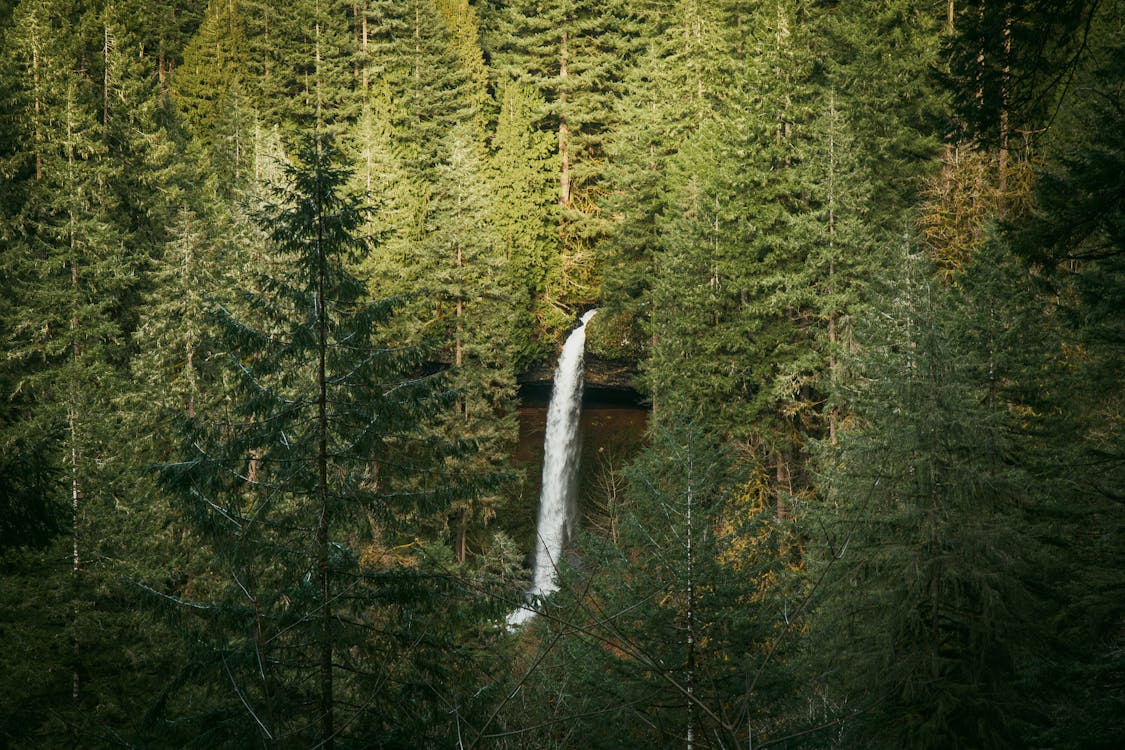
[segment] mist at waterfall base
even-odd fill
[[[580,439],[579,420],[582,404],[586,326],[597,310],[591,310],[582,316],[580,325],[570,334],[562,349],[556,370],[548,412],[544,443],[544,455],[531,586],[527,594],[528,603],[557,590],[557,569],[564,546],[573,529],[576,513],[577,472],[580,455]],[[520,625],[534,617],[535,612],[529,605],[515,610],[506,618],[510,627]]]

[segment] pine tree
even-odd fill
[[[357,693],[379,682],[391,663],[380,665],[378,645],[368,642],[368,629],[380,618],[377,602],[395,593],[382,587],[361,560],[372,533],[414,513],[430,514],[446,494],[425,490],[420,425],[447,402],[433,377],[418,376],[420,350],[377,340],[398,301],[367,302],[363,282],[346,271],[346,259],[362,249],[356,232],[362,217],[355,203],[340,194],[348,175],[334,165],[323,141],[307,144],[300,165],[286,169],[290,181],[269,218],[271,241],[284,262],[279,274],[262,279],[252,305],[259,322],[222,317],[239,391],[230,416],[215,414],[186,421],[183,461],[162,468],[163,481],[180,495],[179,507],[213,552],[216,579],[200,602],[180,609],[199,618],[191,627],[204,651],[183,675],[212,672],[217,685],[234,684],[235,690],[213,707],[227,718],[206,730],[213,741],[292,742],[299,737],[331,745],[337,734],[361,731],[378,718],[378,707],[355,708]]]
[[[433,0],[369,0],[363,12],[365,28],[363,40],[366,64],[361,74],[369,86],[385,87],[387,99],[394,105],[389,113],[396,137],[412,176],[429,179],[444,156],[438,148],[454,125],[473,119],[475,97],[469,85],[469,73],[455,51],[449,29]]]
[[[64,3],[28,2],[18,9],[5,52],[15,106],[10,115],[23,148],[5,156],[13,179],[5,200],[3,268],[11,304],[3,323],[6,356],[4,376],[18,420],[5,419],[4,444],[24,451],[11,459],[29,461],[28,484],[61,491],[50,504],[66,505],[66,535],[46,551],[34,576],[27,570],[33,558],[19,559],[4,598],[12,606],[14,630],[23,634],[39,631],[51,645],[35,651],[42,661],[41,676],[18,687],[21,724],[4,729],[13,742],[37,734],[54,743],[74,742],[103,722],[117,721],[121,685],[105,663],[122,660],[118,637],[128,625],[112,609],[120,590],[112,583],[119,538],[115,533],[118,493],[123,487],[113,396],[122,390],[127,337],[133,316],[140,252],[148,228],[134,222],[128,182],[114,167],[110,156],[126,151],[116,130],[107,124],[107,102],[123,101],[110,83],[119,63],[106,41],[108,24],[96,23],[98,46],[91,44],[90,25],[72,23],[78,14]],[[95,80],[71,64],[76,50],[98,48],[102,72]],[[42,599],[49,619],[13,603],[12,595]],[[42,485],[44,468],[57,467],[62,486]],[[28,701],[42,703],[42,709],[26,710]],[[13,680],[27,677],[25,671],[13,670]],[[125,96],[124,100],[143,109],[144,103]]]
[[[563,301],[552,294],[560,288],[558,238],[554,230],[556,204],[553,188],[554,167],[551,163],[551,143],[549,138],[535,127],[535,113],[541,104],[526,86],[509,83],[500,92],[500,113],[492,144],[494,153],[490,178],[495,194],[493,224],[506,259],[507,276],[505,285],[513,297],[516,365],[521,366],[538,361],[544,353],[542,341],[548,331],[561,327]]]
[[[373,208],[362,231],[374,241],[374,250],[365,257],[357,259],[359,270],[376,296],[407,294],[413,290],[415,279],[408,265],[412,244],[418,240],[421,209],[428,187],[410,178],[403,151],[395,136],[390,113],[393,106],[386,94],[372,94],[345,145],[356,167],[353,179],[356,194],[364,196],[366,201]]]
[[[476,6],[465,0],[437,0],[437,6],[448,27],[451,39],[450,43],[467,75],[468,83],[467,97],[475,117],[476,125],[481,132],[485,132],[488,118],[494,114],[489,93],[489,73],[481,45],[480,23]]]
[[[724,18],[717,3],[686,0],[649,20],[645,28],[648,45],[644,58],[631,70],[620,105],[621,122],[608,146],[610,157],[605,176],[606,196],[604,213],[612,218],[605,241],[600,246],[600,259],[604,263],[603,316],[620,310],[639,346],[644,340],[645,322],[652,311],[649,304],[655,253],[661,245],[660,216],[671,209],[670,196],[677,190],[669,176],[669,163],[691,133],[717,111],[731,87],[738,65],[728,42]]]
[[[210,143],[222,117],[226,102],[245,88],[247,45],[243,18],[238,3],[227,0],[217,0],[209,4],[201,26],[184,51],[184,61],[173,80],[172,86],[177,104],[187,117],[202,143]]]
[[[598,219],[602,196],[601,178],[607,151],[606,144],[617,122],[614,106],[625,78],[626,64],[637,47],[636,15],[626,3],[597,3],[586,0],[560,0],[544,3],[522,0],[507,5],[491,44],[496,65],[507,79],[533,86],[544,99],[540,127],[557,138],[557,201],[561,211],[558,230],[562,243],[560,289],[552,294],[557,298],[576,301],[592,300],[599,282],[595,245],[603,230]]]
[[[1125,703],[1121,641],[1123,550],[1120,506],[1124,449],[1119,423],[1122,406],[1120,367],[1124,339],[1121,313],[1125,287],[1122,168],[1125,163],[1125,140],[1117,123],[1122,81],[1125,77],[1125,48],[1117,31],[1122,23],[1122,5],[1118,2],[1097,9],[1070,94],[1063,98],[1052,127],[1042,138],[1033,211],[1008,225],[1005,238],[1026,266],[1045,307],[1055,308],[1062,334],[1027,385],[1052,403],[1036,412],[1055,416],[1044,430],[1040,472],[1061,481],[1055,485],[1054,512],[1044,518],[1045,536],[1055,546],[1057,606],[1052,620],[1063,645],[1050,670],[1033,690],[1047,702],[1054,723],[1038,744],[1062,747],[1111,747],[1122,742],[1122,728],[1115,719]]]
[[[124,26],[141,41],[140,57],[144,59],[155,59],[157,77],[162,91],[167,90],[167,80],[183,62],[184,51],[190,38],[198,29],[206,9],[189,0],[163,3],[153,3],[146,0],[114,0],[113,5]]]
[[[450,342],[452,351],[445,353],[452,360],[451,384],[458,392],[457,416],[440,431],[472,439],[477,445],[469,466],[454,468],[454,472],[482,478],[494,474],[506,464],[506,454],[515,439],[514,409],[515,374],[510,355],[513,337],[510,300],[503,287],[496,287],[496,280],[505,278],[508,272],[490,222],[495,214],[481,153],[474,142],[471,126],[464,124],[453,129],[447,140],[448,160],[437,167],[425,233],[426,240],[418,246],[421,252],[410,265],[423,277],[415,291],[423,301],[427,327],[443,330],[442,340]],[[466,560],[469,529],[481,527],[495,512],[496,497],[469,496],[454,504],[455,549],[458,561]]]
[[[840,741],[847,747],[1024,747],[1037,708],[1021,687],[1037,650],[1044,648],[1043,608],[1035,582],[1039,551],[1031,520],[1044,510],[1044,486],[1033,481],[1029,437],[1013,415],[1034,404],[1018,401],[1006,384],[1021,382],[1018,347],[1031,342],[1012,340],[1014,304],[997,303],[994,285],[985,295],[968,297],[934,283],[931,267],[914,255],[901,261],[906,276],[896,282],[891,304],[879,312],[861,355],[863,364],[850,389],[853,424],[839,435],[840,446],[824,454],[826,504],[819,510],[826,529],[810,550],[812,575],[821,577],[811,653],[821,667],[826,701],[839,709]]]
[[[840,374],[840,358],[848,347],[853,322],[868,303],[868,285],[884,262],[884,249],[869,225],[874,194],[870,175],[861,165],[861,156],[849,117],[838,108],[836,93],[830,89],[814,98],[814,114],[810,121],[798,128],[796,148],[803,201],[792,223],[793,241],[805,248],[804,265],[790,270],[790,286],[804,286],[810,327],[820,329],[812,343],[815,354],[810,367],[803,374],[795,373],[790,378],[804,377],[808,394],[802,404],[802,422],[811,433],[825,434],[832,440],[842,417],[839,404],[829,403],[824,409],[819,404],[834,391],[834,384]]]
[[[526,745],[569,746],[567,736],[581,734],[583,745],[595,748],[631,746],[701,746],[721,740],[725,746],[743,748],[780,736],[789,686],[778,640],[788,627],[776,584],[783,564],[775,546],[779,538],[768,530],[773,514],[767,506],[747,514],[741,506],[747,487],[733,455],[714,437],[689,424],[655,428],[650,445],[626,468],[627,483],[610,536],[583,533],[575,550],[580,566],[563,565],[561,586],[530,626],[544,654],[522,687],[529,695],[503,716],[501,733],[519,731]]]
[[[914,0],[882,0],[876,3],[835,7],[817,16],[817,34],[820,65],[828,86],[837,93],[839,110],[847,112],[856,136],[861,165],[881,192],[869,218],[872,227],[897,238],[902,232],[902,212],[912,206],[923,177],[931,170],[931,159],[940,153],[941,137],[948,128],[945,95],[934,72],[938,69],[942,34],[947,22],[944,4]]]

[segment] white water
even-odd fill
[[[557,569],[564,545],[572,530],[575,513],[576,478],[580,451],[578,430],[584,381],[583,376],[585,333],[586,325],[597,311],[591,310],[582,316],[581,323],[566,340],[558,360],[548,412],[544,445],[544,459],[537,528],[537,545],[534,558],[532,582],[527,597],[530,606],[539,598],[557,590]],[[506,618],[510,626],[520,625],[534,617],[535,611],[529,606],[521,606]]]

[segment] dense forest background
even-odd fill
[[[1125,11],[1120,0],[211,0],[0,0],[0,566],[0,747],[556,748],[1115,748],[1125,746],[1122,349],[1125,344]],[[588,351],[629,366],[652,409],[646,444],[629,462],[604,463],[557,591],[530,625],[510,633],[503,620],[523,597],[529,540],[511,535],[518,373],[549,364],[580,311],[597,305]]]

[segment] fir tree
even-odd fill
[[[184,675],[213,673],[215,684],[234,687],[212,708],[225,718],[206,729],[211,741],[293,742],[299,737],[327,744],[382,722],[377,705],[356,708],[359,692],[381,682],[392,667],[377,655],[383,647],[369,641],[367,631],[382,619],[376,602],[410,594],[393,570],[383,580],[362,559],[383,543],[377,532],[413,514],[431,515],[449,494],[426,489],[421,424],[448,402],[433,377],[419,376],[420,350],[377,340],[398,301],[367,302],[363,283],[346,271],[346,259],[361,250],[359,208],[340,191],[348,175],[332,164],[330,150],[320,141],[305,146],[301,165],[287,169],[289,183],[270,215],[270,239],[283,261],[278,274],[262,279],[252,307],[260,322],[223,317],[239,394],[229,418],[218,415],[187,421],[184,461],[163,467],[162,477],[181,496],[180,509],[212,550],[217,579],[200,602],[181,608],[199,619],[192,627],[205,651]]]
[[[1000,386],[1020,370],[1005,359],[1013,352],[995,315],[979,316],[999,306],[988,297],[963,299],[933,282],[930,268],[914,256],[902,261],[905,274],[872,336],[865,341],[864,365],[851,391],[852,427],[840,434],[840,447],[825,454],[827,504],[819,515],[826,520],[825,532],[811,552],[812,573],[822,575],[812,652],[823,666],[826,700],[840,710],[840,741],[848,747],[1024,747],[1037,712],[1020,687],[1036,650],[1043,648],[1042,610],[1034,582],[1038,545],[1028,520],[1045,507],[1043,491],[1032,491],[1027,437],[1012,416],[1020,402],[1008,399]]]
[[[522,0],[508,4],[491,43],[497,67],[507,79],[533,86],[543,98],[540,127],[553,135],[556,141],[557,202],[561,210],[558,229],[562,244],[560,288],[553,296],[568,300],[580,301],[591,299],[599,283],[595,247],[603,230],[598,220],[607,142],[617,122],[614,103],[620,95],[627,64],[638,45],[636,14],[624,3],[597,3],[586,0],[561,0],[543,3]]]
[[[415,292],[423,301],[428,327],[443,330],[442,339],[451,343],[452,350],[445,354],[452,362],[451,383],[459,395],[456,421],[445,425],[441,432],[470,438],[478,445],[469,466],[454,468],[454,472],[481,478],[492,476],[506,463],[505,455],[516,435],[513,410],[515,374],[511,364],[511,302],[503,287],[496,287],[495,280],[507,277],[507,269],[490,222],[495,214],[481,152],[476,146],[469,124],[457,126],[447,138],[448,160],[437,167],[424,241],[418,246],[423,252],[410,264],[423,278]],[[469,530],[483,526],[495,512],[496,498],[471,494],[454,504],[455,549],[458,562],[466,558]]]
[[[725,746],[740,748],[780,735],[786,716],[787,671],[776,642],[788,627],[776,584],[783,564],[775,546],[779,538],[769,531],[772,511],[764,505],[747,514],[742,506],[748,487],[730,451],[692,424],[655,428],[650,445],[629,465],[622,503],[614,510],[613,535],[584,534],[576,547],[581,566],[562,565],[561,586],[530,626],[543,652],[521,688],[529,693],[502,715],[500,735],[518,731],[525,744],[569,746],[568,735],[581,733],[583,745],[595,748],[631,746],[702,746],[720,739]]]
[[[473,103],[478,99],[471,94],[468,71],[455,52],[449,29],[433,0],[370,0],[364,10],[365,28],[364,37],[366,66],[361,75],[373,88],[377,82],[386,89],[389,101],[393,103],[391,124],[413,178],[432,178],[433,170],[444,157],[439,148],[444,138],[455,124],[470,121],[474,115]]]
[[[729,93],[738,65],[727,38],[724,19],[716,3],[687,0],[649,20],[645,36],[650,41],[643,59],[632,69],[619,105],[621,122],[609,144],[610,159],[605,176],[606,194],[605,213],[612,218],[606,239],[599,248],[604,268],[603,315],[620,309],[638,344],[644,341],[644,329],[649,315],[655,253],[661,245],[660,216],[675,208],[668,204],[677,187],[668,173],[671,160],[694,130],[715,114],[723,98]]]
[[[51,618],[44,622],[22,605],[13,609],[13,627],[49,633],[54,646],[38,653],[43,662],[42,678],[29,682],[26,694],[45,702],[46,712],[33,711],[12,738],[39,734],[54,743],[72,742],[117,713],[119,683],[105,665],[122,656],[114,641],[124,624],[108,604],[118,593],[112,569],[120,538],[115,534],[118,492],[125,488],[113,396],[124,388],[123,367],[140,261],[135,243],[145,236],[144,227],[132,225],[130,207],[121,200],[128,183],[108,159],[118,146],[106,124],[107,76],[95,81],[70,66],[71,55],[91,40],[63,3],[28,2],[19,9],[5,49],[6,70],[15,71],[12,120],[25,147],[13,154],[2,233],[7,240],[1,258],[11,305],[3,322],[5,359],[3,376],[18,419],[4,419],[3,443],[18,451],[9,458],[33,471],[13,488],[24,493],[37,487],[59,491],[49,502],[67,507],[66,533],[40,562],[39,576],[29,575],[20,560],[6,597],[17,591],[32,598],[42,596]],[[114,61],[103,33],[98,33],[102,64]],[[58,467],[60,485],[42,485],[48,467]]]
[[[535,112],[541,104],[527,86],[509,83],[500,92],[500,113],[492,144],[494,154],[490,178],[495,194],[493,224],[506,260],[506,285],[512,296],[516,318],[512,325],[517,366],[539,361],[546,332],[560,327],[564,301],[553,294],[559,289],[560,264],[557,235],[554,231],[556,205],[553,190],[554,167],[551,163],[551,140],[535,127]]]

